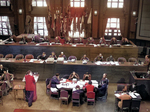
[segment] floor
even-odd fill
[[[116,112],[115,109],[115,104],[114,106],[115,101],[114,92],[116,89],[116,84],[112,83],[109,84],[108,91],[108,96],[106,101],[100,101],[96,102],[96,105],[92,106],[87,106],[87,104],[85,103],[79,107],[74,106],[72,107],[71,101],[69,105],[70,106],[65,105],[61,105],[60,107],[60,101],[55,99],[50,99],[50,97],[46,95],[46,92],[45,81],[38,81],[36,85],[37,87],[37,97],[38,97],[36,102],[33,102],[33,105],[30,107],[28,107],[28,103],[23,100],[19,98],[22,98],[22,91],[18,91],[18,98],[15,102],[14,97],[14,95],[13,91],[8,94],[8,95],[3,97],[3,105],[0,104],[0,112],[13,112],[15,108],[16,109],[27,109],[44,110],[57,110],[65,112],[70,112],[68,111],[75,112]],[[140,112],[150,112],[150,101],[142,101],[140,109]],[[14,84],[25,84],[20,80],[16,80],[15,79]]]

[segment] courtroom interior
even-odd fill
[[[118,112],[122,111],[135,112],[150,112],[150,30],[150,0],[0,0],[0,112],[83,112]]]

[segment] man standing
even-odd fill
[[[33,76],[32,71],[28,70],[30,71],[27,71],[27,73],[25,77],[26,85],[25,83],[26,97],[26,101],[28,101],[28,105],[29,107],[32,106],[32,102],[34,94],[34,89],[35,83],[34,76],[33,78],[32,74]]]

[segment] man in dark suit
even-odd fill
[[[110,45],[117,44],[117,39],[114,37],[112,37],[110,43]]]
[[[52,77],[51,82],[50,80],[50,84],[52,88],[56,88],[56,84],[59,84],[60,83],[59,78],[59,73],[56,73],[56,75]]]
[[[42,60],[46,60],[47,58],[46,57],[46,53],[44,51],[41,56],[40,54],[37,58]]]
[[[26,82],[25,86],[26,94],[26,101],[28,101],[28,105],[29,107],[32,106],[32,103],[34,95],[35,81],[34,76],[33,78],[32,74],[33,76],[32,71],[28,70],[30,71],[27,71],[27,73],[25,77],[25,82]]]
[[[97,88],[96,97],[99,97],[104,96],[107,90],[107,82],[105,80],[102,85],[101,85]]]

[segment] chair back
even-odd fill
[[[27,54],[25,57],[25,59],[34,59],[34,56],[31,54]]]
[[[23,54],[20,54],[16,55],[15,59],[17,60],[22,59],[24,59],[24,55]]]
[[[138,63],[137,59],[135,58],[130,58],[129,57],[128,62],[134,62]]]
[[[46,87],[48,85],[51,79],[52,78],[47,78],[46,81]]]
[[[3,83],[1,87],[1,89],[3,92],[6,88],[6,83]]]
[[[2,54],[0,54],[0,58],[3,58],[5,56]]]
[[[13,54],[8,54],[4,57],[7,58],[13,58]]]
[[[132,100],[123,100],[122,107],[122,109],[127,108],[125,109],[130,109],[131,101]]]
[[[87,98],[94,99],[95,99],[95,92],[87,92]]]
[[[72,60],[73,59],[77,60],[76,56],[70,56],[69,55],[68,60]]]
[[[124,57],[120,57],[116,60],[119,62],[127,62],[125,58]]]
[[[131,105],[131,109],[137,108],[135,109],[140,109],[140,105],[141,101],[142,100],[132,99]]]
[[[80,99],[80,94],[76,92],[73,92],[72,95],[72,99]]]
[[[67,79],[69,78],[69,74],[68,76],[67,74],[62,77],[62,78]]]
[[[106,61],[110,61],[112,60],[115,61],[115,59],[113,58],[110,60],[110,57],[108,57],[107,56]]]
[[[60,92],[60,97],[67,97],[68,99],[68,91],[62,90]]]

